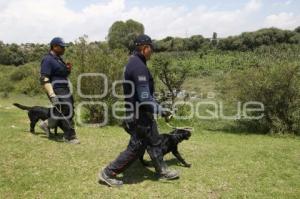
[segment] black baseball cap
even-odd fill
[[[136,38],[134,42],[135,46],[148,45],[149,45],[153,48],[154,47],[153,44],[152,40],[149,36],[145,34],[142,34],[140,35]]]
[[[61,37],[56,37],[52,39],[50,43],[50,46],[59,45],[57,46],[66,47],[68,46]]]

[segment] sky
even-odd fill
[[[200,0],[196,1],[188,0],[154,0],[148,1],[126,0],[18,0],[0,0],[0,40],[6,43],[48,43],[54,37],[59,36],[64,38],[66,42],[74,41],[84,35],[88,35],[90,41],[105,41],[109,28],[115,21],[133,19],[143,24],[145,28],[145,33],[156,39],[161,39],[169,36],[188,37],[192,35],[200,34],[206,37],[211,37],[213,32],[217,32],[219,37],[225,37],[231,35],[237,35],[246,31],[253,31],[261,28],[274,27],[293,30],[300,25],[300,0]]]

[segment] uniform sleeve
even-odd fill
[[[41,72],[40,70],[41,76],[45,76],[49,77],[51,76],[52,68],[51,64],[51,60],[47,59],[49,58],[44,58],[41,63]]]
[[[160,105],[156,102],[151,94],[149,86],[149,75],[148,70],[144,67],[140,67],[135,70],[134,70],[132,78],[133,78],[134,83],[138,99],[140,103],[144,103],[144,107],[145,106],[147,111],[157,114],[161,112],[162,109]]]

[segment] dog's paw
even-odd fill
[[[191,164],[187,163],[185,164],[184,165],[184,166],[190,168],[191,166]]]

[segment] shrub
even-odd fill
[[[31,95],[35,95],[41,93],[42,93],[42,88],[39,81],[39,63],[35,62],[27,64],[26,65],[17,67],[13,67],[11,72],[9,76],[10,81],[9,82],[13,83],[14,86],[16,91],[20,93]]]
[[[13,68],[12,67],[13,71],[10,75],[10,80],[13,81],[20,81],[29,76],[32,75],[33,70],[32,69],[32,68],[24,66],[18,66],[20,67]]]
[[[28,76],[21,81],[16,84],[16,90],[17,92],[32,96],[42,93],[43,93],[43,91],[42,86],[41,86],[39,81],[38,74],[37,74],[33,76]]]
[[[162,53],[158,54],[153,58],[152,63],[152,67],[154,76],[158,78],[164,85],[165,87],[171,95],[171,101],[173,105],[174,103],[178,93],[182,90],[182,86],[184,82],[187,78],[191,72],[190,73],[191,64],[189,63],[185,60],[184,59],[187,53],[181,52],[183,53],[179,53],[178,52],[174,53]]]
[[[75,92],[77,87],[77,78],[80,74],[87,73],[101,73],[107,75],[108,85],[108,92],[106,96],[100,99],[98,98],[83,98],[78,95],[78,93],[75,93],[76,102],[87,101],[91,103],[90,105],[85,106],[86,110],[84,118],[86,122],[93,123],[102,123],[104,119],[104,109],[97,105],[92,104],[94,102],[106,103],[109,112],[108,117],[109,124],[113,124],[117,122],[117,120],[113,118],[111,112],[112,104],[119,100],[113,96],[112,85],[115,80],[122,80],[122,74],[127,58],[127,53],[123,50],[110,50],[107,44],[87,44],[87,37],[83,37],[78,40],[71,51],[74,51],[66,56],[66,60],[72,60],[73,67],[73,71],[71,76],[71,80],[73,84]],[[81,81],[80,89],[84,95],[98,95],[103,93],[104,89],[103,79],[100,77],[84,77]],[[121,84],[118,88],[120,90],[121,88]]]
[[[220,87],[224,96],[228,100],[236,100],[243,103],[251,101],[256,101],[261,102],[265,105],[264,112],[264,116],[262,119],[254,121],[247,121],[250,127],[273,133],[282,133],[289,132],[299,134],[300,130],[300,119],[299,115],[300,105],[300,65],[283,63],[280,64],[262,67],[254,67],[246,69],[242,71],[237,71],[229,73],[224,79],[221,84]]]
[[[10,95],[8,94],[10,93],[14,90],[14,86],[12,82],[10,82],[7,78],[1,77],[0,78],[0,92],[2,92],[2,97],[6,98]]]

